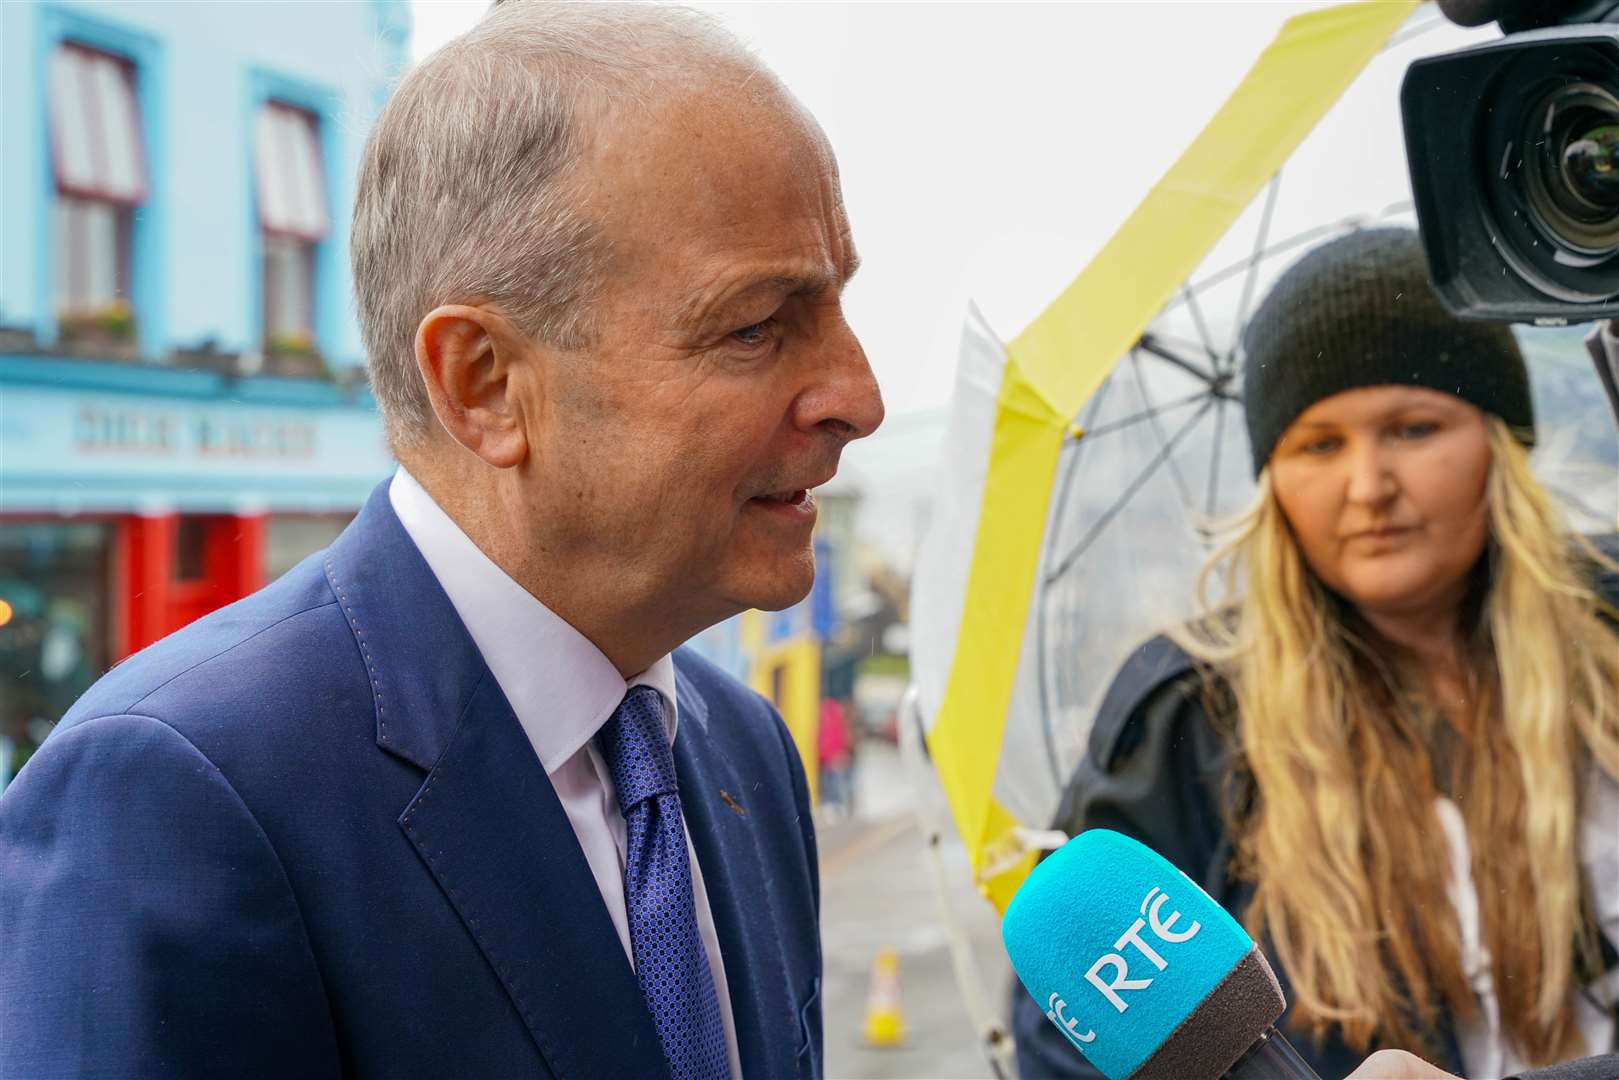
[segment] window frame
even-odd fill
[[[34,265],[33,294],[22,309],[31,313],[35,338],[48,347],[60,341],[60,322],[56,308],[55,200],[59,190],[50,114],[52,100],[50,59],[58,48],[69,45],[107,54],[124,62],[132,76],[139,132],[137,146],[143,164],[144,192],[139,214],[130,214],[127,238],[126,294],[135,322],[135,351],[148,356],[157,353],[164,338],[163,302],[166,287],[162,249],[167,209],[164,156],[165,134],[162,100],[166,68],[163,46],[157,37],[93,13],[83,12],[48,0],[40,5],[35,24],[32,79],[35,89],[32,142],[37,149],[32,196]]]
[[[268,355],[271,335],[265,238],[271,235],[292,235],[266,230],[261,212],[257,157],[257,127],[260,110],[273,105],[304,113],[313,119],[326,221],[324,233],[317,239],[309,239],[310,344],[314,355],[327,359],[334,355],[343,310],[342,277],[338,261],[347,242],[345,224],[332,208],[347,205],[349,194],[336,167],[339,156],[337,117],[341,115],[341,95],[329,87],[267,69],[255,68],[248,71],[243,148],[251,178],[245,203],[251,239],[249,254],[250,338]]]

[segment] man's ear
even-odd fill
[[[458,443],[493,467],[508,468],[523,462],[529,448],[522,401],[517,391],[525,382],[518,368],[526,359],[525,339],[497,310],[473,305],[442,305],[427,314],[417,328],[415,355],[434,412],[447,433]]]

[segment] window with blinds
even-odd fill
[[[49,60],[49,130],[56,192],[53,205],[54,305],[66,332],[91,331],[110,338],[133,338],[133,318],[129,308],[132,265],[132,212],[148,195],[134,66],[124,58],[69,42],[56,47]]]
[[[314,352],[316,245],[328,234],[329,225],[318,119],[311,113],[273,100],[259,109],[255,130],[255,176],[262,245],[264,333],[266,351],[273,356]]]

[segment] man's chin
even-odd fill
[[[801,587],[772,589],[762,592],[747,605],[762,611],[775,612],[785,610],[799,603],[809,595],[813,582],[812,578]]]
[[[806,552],[803,556],[779,561],[769,566],[760,566],[748,573],[733,592],[742,607],[768,611],[780,611],[791,607],[803,600],[809,595],[814,583],[814,561],[812,552]]]

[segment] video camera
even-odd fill
[[[1619,317],[1619,0],[1438,0],[1447,19],[1465,27],[1495,22],[1506,35],[1503,39],[1412,63],[1402,83],[1401,104],[1413,194],[1434,289],[1447,308],[1462,318],[1555,325]],[[1610,404],[1619,419],[1619,320],[1597,327],[1585,340]]]
[[[1467,27],[1496,22],[1506,35],[1501,40],[1414,62],[1406,73],[1400,97],[1412,187],[1434,287],[1446,306],[1461,317],[1555,325],[1619,316],[1619,0],[1438,0],[1447,19]]]

